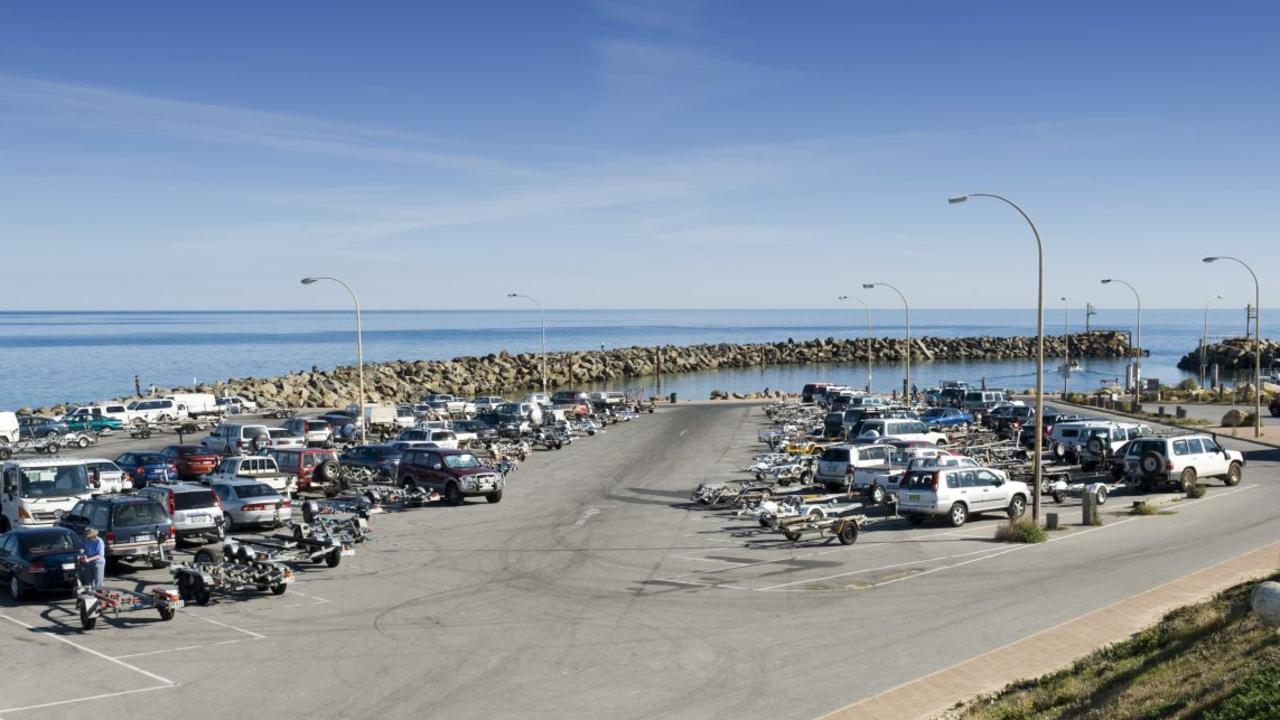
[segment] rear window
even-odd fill
[[[81,544],[76,536],[69,532],[57,532],[19,535],[19,544],[22,551],[32,556],[36,556],[54,553],[76,551],[81,549]]]
[[[820,457],[821,462],[849,462],[850,458],[850,450],[847,448],[827,448]]]
[[[212,491],[206,490],[182,492],[174,492],[175,510],[183,510],[211,507],[217,504]]]
[[[168,520],[166,511],[159,504],[152,502],[146,503],[132,503],[114,507],[112,522],[113,527],[129,527],[143,525],[163,524]]]
[[[233,489],[236,496],[240,499],[273,496],[277,494],[270,486],[261,483],[249,485],[234,486]]]
[[[908,489],[917,490],[932,490],[935,472],[912,472],[907,475],[905,485]]]

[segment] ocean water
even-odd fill
[[[355,363],[354,316],[348,311],[164,311],[105,312],[0,312],[0,409],[94,400],[132,394],[135,373],[144,385],[174,386],[239,377],[264,377],[317,366],[324,368]],[[865,314],[860,308],[808,310],[547,310],[547,346],[550,351],[672,344],[765,342],[824,337],[862,337],[866,332]],[[363,314],[365,358],[370,362],[399,359],[441,359],[501,352],[538,352],[541,330],[537,311],[367,311]],[[660,388],[656,378],[639,378],[608,384],[609,389],[633,388],[704,399],[715,388],[744,392],[769,388],[793,390],[814,379],[862,385],[867,381],[865,363],[846,366],[748,368],[663,377]],[[1151,353],[1144,363],[1144,376],[1173,383],[1191,375],[1175,369],[1179,356],[1198,347],[1203,317],[1202,310],[1150,310],[1143,312],[1142,343]],[[912,336],[1034,335],[1035,318],[1033,310],[923,310],[911,312]],[[946,379],[987,380],[990,385],[1018,388],[1034,386],[1034,362],[1027,361],[967,363],[947,362],[922,363],[912,368],[913,379],[922,389]],[[1124,374],[1124,360],[1085,360],[1083,369],[1069,378],[1071,390],[1090,389]],[[1212,309],[1209,314],[1210,337],[1236,336],[1244,333],[1244,310]],[[902,337],[904,316],[900,310],[874,310],[871,331],[877,336]],[[1091,320],[1093,328],[1132,331],[1133,310],[1100,310]],[[874,366],[874,386],[882,391],[901,386],[901,362]],[[1064,316],[1060,310],[1046,312],[1046,333],[1061,334]],[[1083,311],[1071,310],[1071,331],[1083,329]],[[1062,377],[1051,373],[1046,381],[1049,388],[1061,388]]]

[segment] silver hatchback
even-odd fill
[[[238,527],[280,527],[290,521],[292,517],[291,500],[283,497],[267,484],[249,479],[214,482],[210,487],[220,500],[224,515],[224,524],[228,532]]]

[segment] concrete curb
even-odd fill
[[[823,720],[923,720],[934,718],[961,703],[981,695],[993,693],[1020,679],[1036,677],[1058,670],[1098,649],[1124,639],[1150,625],[1171,609],[1204,600],[1234,585],[1276,572],[1280,542],[1276,542],[1138,594],[1126,599],[845,707],[823,716]]]
[[[1249,437],[1225,435],[1220,432],[1208,430],[1203,427],[1184,426],[1163,422],[1150,416],[1138,415],[1129,412],[1100,408],[1059,399],[1054,399],[1053,403],[1093,412],[1115,415],[1141,421],[1150,424],[1159,425],[1170,428],[1185,430],[1189,432],[1205,432],[1239,441],[1255,444],[1271,449],[1280,449],[1280,444]],[[1050,402],[1047,396],[1045,402]]]

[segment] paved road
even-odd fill
[[[1175,407],[1180,406],[1186,409],[1189,417],[1204,420],[1215,426],[1221,422],[1223,417],[1233,406],[1216,404],[1188,404],[1168,403],[1143,403],[1143,409],[1147,412],[1155,413],[1160,406],[1164,406],[1166,413],[1173,414]],[[1280,418],[1271,416],[1266,403],[1264,403],[1262,409],[1263,425],[1280,425]],[[1234,406],[1248,413],[1253,411],[1255,405],[1248,403]],[[1248,426],[1252,428],[1252,423]]]
[[[1176,503],[1171,516],[1121,516],[1126,499],[1114,495],[1103,528],[1070,527],[1042,546],[1004,545],[990,540],[998,518],[979,519],[960,529],[892,521],[866,531],[855,545],[784,541],[724,512],[708,512],[687,503],[688,490],[702,480],[732,478],[754,450],[762,413],[744,403],[671,407],[558,452],[538,453],[516,473],[502,503],[426,508],[374,517],[377,539],[335,569],[307,569],[290,593],[185,609],[169,624],[150,614],[123,617],[82,635],[62,598],[0,604],[0,717],[7,719],[181,712],[186,718],[225,717],[234,698],[234,712],[330,718],[375,712],[382,717],[495,718],[806,718],[829,711],[1267,543],[1277,537],[1277,452],[1252,455],[1241,487],[1213,486],[1205,499]],[[148,570],[129,575],[128,582],[161,581],[164,573]],[[1078,522],[1078,504],[1060,507],[1068,523]]]

